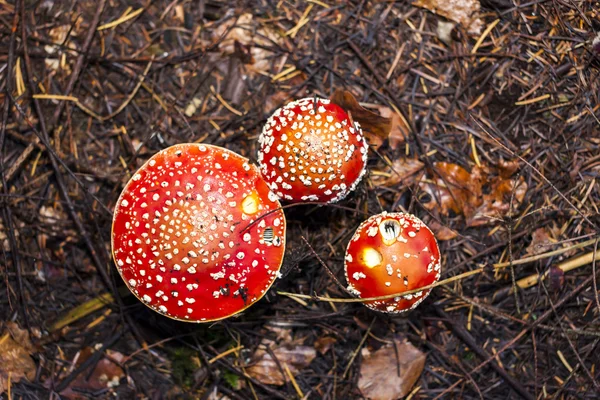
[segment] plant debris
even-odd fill
[[[478,226],[491,224],[495,220],[500,220],[505,217],[513,215],[520,206],[527,191],[527,185],[523,177],[512,179],[504,178],[500,175],[492,175],[494,171],[486,166],[474,166],[470,173],[459,165],[443,162],[436,162],[434,166],[435,177],[430,180],[423,180],[419,183],[422,190],[428,194],[430,201],[423,201],[424,206],[430,210],[435,210],[446,216],[451,212],[465,216],[467,226]]]
[[[18,382],[24,378],[31,381],[35,375],[36,367],[35,363],[30,355],[34,350],[28,335],[27,331],[20,329],[16,323],[8,321],[5,325],[6,329],[0,337],[0,393],[6,392],[9,386]]]
[[[429,10],[434,13],[442,16],[459,23],[472,34],[476,35],[480,33],[482,25],[482,20],[477,16],[480,12],[480,4],[479,0],[417,0],[412,4],[418,7],[422,7]]]
[[[374,354],[391,356],[372,380],[397,382],[396,355],[388,340],[401,332],[427,356],[423,370],[406,399],[590,398],[599,392],[600,264],[594,255],[600,224],[600,18],[597,1],[424,0],[396,1],[291,0],[246,2],[159,0],[147,2],[0,0],[0,299],[6,351],[0,351],[0,390],[11,389],[0,397],[18,399],[78,396],[85,398],[361,399],[360,370]],[[153,154],[176,143],[203,143],[225,147],[257,163],[257,139],[271,113],[287,102],[313,96],[339,99],[369,136],[368,174],[344,201],[333,205],[284,206],[288,232],[282,275],[259,302],[235,317],[209,324],[188,324],[159,316],[134,298],[118,275],[111,253],[111,220],[121,188]],[[367,217],[384,212],[410,212],[424,221],[436,235],[442,257],[442,279],[451,279],[409,314],[396,317],[373,312],[349,299],[343,261],[351,234]]]
[[[301,345],[304,339],[289,340],[289,336],[278,342],[265,338],[261,342],[251,359],[249,367],[245,368],[248,375],[264,384],[280,386],[291,380],[290,374],[295,377],[314,360],[317,355],[315,348],[309,346]]]
[[[363,348],[363,356],[358,383],[358,387],[364,397],[371,400],[394,400],[399,399],[409,394],[411,390],[421,375],[425,365],[426,355],[405,340],[394,339],[393,343],[384,346],[372,353]]]

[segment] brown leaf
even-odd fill
[[[391,128],[389,136],[389,145],[393,150],[397,149],[399,145],[405,142],[406,138],[408,138],[410,133],[410,129],[405,122],[394,110],[389,107],[385,106],[378,106],[377,109],[381,116],[391,119]]]
[[[451,20],[462,24],[464,28],[468,30],[470,34],[478,35],[481,32],[482,22],[478,17],[480,10],[480,5],[479,0],[417,0],[412,4],[415,6],[424,8],[434,13],[442,16]]]
[[[360,105],[356,99],[350,92],[342,90],[336,90],[330,100],[344,109],[351,114],[351,118],[356,122],[358,122],[366,134],[370,134],[384,140],[389,137],[392,127],[392,122],[391,118],[387,118],[365,109]]]
[[[497,163],[499,173],[502,178],[510,178],[520,167],[520,163],[518,159],[512,160],[505,160],[501,158]]]
[[[391,187],[400,183],[404,186],[409,186],[413,184],[417,178],[421,176],[420,172],[422,171],[424,164],[417,159],[399,158],[394,160],[391,167],[387,167],[383,170],[372,169],[371,174],[371,178],[374,184],[381,186]]]
[[[333,337],[327,336],[320,338],[316,340],[314,344],[315,348],[319,353],[323,355],[326,354],[337,341],[337,339]]]
[[[80,390],[89,391],[97,391],[105,389],[110,389],[119,385],[120,380],[125,376],[125,372],[117,363],[122,362],[126,357],[121,353],[109,349],[105,351],[105,356],[96,364],[80,374],[67,388],[60,393],[63,397],[74,400],[87,398],[79,393]],[[75,366],[79,366],[95,353],[91,347],[86,347],[80,353]]]
[[[548,232],[545,228],[537,228],[532,234],[532,239],[530,245],[526,249],[526,255],[535,255],[544,253],[551,250],[555,241],[551,237]]]
[[[306,368],[317,355],[315,348],[307,346],[301,345],[302,339],[292,340],[288,330],[288,334],[279,330],[276,335],[281,339],[278,343],[267,338],[263,339],[252,357],[251,361],[246,371],[250,376],[264,384],[275,385],[280,386],[290,379],[286,371],[279,368],[278,362],[282,369],[286,365],[293,376],[298,375],[302,369]],[[272,357],[270,353],[274,355],[276,360]],[[269,347],[271,352],[267,351]]]
[[[445,216],[451,211],[457,214],[462,214],[466,219],[467,225],[471,227],[484,225],[492,223],[497,218],[502,218],[517,210],[523,201],[528,188],[527,184],[521,176],[518,180],[506,179],[501,176],[492,176],[489,168],[485,166],[476,166],[469,172],[460,166],[451,163],[439,162],[434,164],[436,176],[429,180],[422,180],[419,184],[422,190],[430,195],[431,200],[423,204],[429,210],[436,210]],[[487,194],[483,194],[484,185],[488,187]]]
[[[281,41],[282,37],[272,30],[264,27],[254,20],[253,14],[246,13],[239,16],[239,18],[233,18],[217,25],[211,32],[212,40],[221,40],[219,43],[219,48],[225,55],[232,55],[235,51],[235,42],[238,42],[238,46],[246,46],[247,60],[251,60],[250,64],[253,70],[260,71],[268,71],[273,64],[272,57],[273,53],[268,48]]]
[[[420,184],[421,188],[430,195],[431,201],[423,205],[428,209],[432,210],[437,208],[443,214],[447,216],[450,210],[457,214],[468,214],[471,209],[478,206],[481,201],[481,189],[480,176],[479,171],[475,169],[473,174],[467,171],[459,165],[443,162],[433,163],[436,175],[431,182],[422,181]]]
[[[498,177],[491,182],[491,190],[489,194],[483,196],[483,203],[469,216],[467,216],[467,225],[471,227],[483,225],[491,223],[494,218],[500,218],[511,215],[511,209],[513,213],[518,209],[522,202],[526,193],[528,186],[523,177],[520,177],[518,181]]]
[[[430,229],[431,229],[435,236],[438,241],[445,241],[453,239],[457,237],[458,233],[448,227],[441,225],[438,221],[432,220],[428,225]]]
[[[36,366],[33,360],[29,355],[29,351],[33,349],[27,332],[19,328],[15,323],[10,322],[6,324],[8,329],[0,337],[0,394],[8,389],[8,380],[10,375],[11,384],[18,382],[23,378],[31,380],[35,377]],[[19,342],[23,339],[23,343]]]
[[[407,341],[394,340],[393,344],[386,345],[375,352],[364,357],[361,366],[358,387],[364,397],[373,400],[395,400],[407,395],[411,390],[423,371],[426,355]],[[393,348],[395,343],[397,350]]]

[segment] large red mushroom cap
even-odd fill
[[[249,164],[247,159],[229,150],[205,144],[179,144],[163,150],[153,156],[135,173],[122,192],[115,209],[112,230],[112,249],[117,268],[128,287],[147,306],[168,317],[184,321],[201,322],[222,319],[242,311],[260,299],[278,276],[284,253],[286,221],[277,198],[269,189],[256,167]]]
[[[441,269],[439,248],[433,233],[421,220],[411,214],[401,213],[384,213],[369,218],[361,224],[350,241],[345,255],[345,271],[349,291],[361,298],[378,297],[411,290],[433,284],[440,279]],[[364,302],[371,309],[392,313],[398,313],[413,309],[421,303],[430,293],[430,289],[385,300]]]
[[[347,113],[339,106],[324,99],[305,98],[290,103],[279,109],[269,118],[259,138],[260,148],[258,155],[261,173],[273,192],[280,198],[293,202],[313,201],[334,202],[341,200],[357,186],[366,171],[367,153],[368,147],[358,123],[354,123]]]

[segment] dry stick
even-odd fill
[[[463,279],[484,272],[485,270],[498,269],[502,269],[511,265],[510,261],[505,263],[497,263],[490,267],[483,267],[466,272],[429,285],[414,289],[382,296],[363,298],[332,298],[315,295],[306,295],[277,291],[278,294],[290,297],[320,301],[344,303],[365,302],[369,301],[386,300],[403,295],[412,294],[423,290],[427,290]],[[597,239],[593,239],[573,246],[545,253],[535,256],[513,261],[512,265],[519,265],[534,261],[562,253],[571,249],[583,247],[591,244]],[[568,271],[591,262],[593,258],[593,252],[569,260],[558,266],[564,271]],[[522,285],[525,281],[530,282],[537,282],[541,276],[536,274],[518,281],[516,285]],[[534,284],[527,286],[521,286],[521,288],[527,288]]]
[[[471,371],[473,373],[484,367],[487,364],[511,347],[529,331],[535,328],[550,317],[553,313],[553,309],[549,309],[529,326],[524,328],[519,334],[499,350],[497,352],[494,356],[489,358]],[[589,276],[569,293],[565,295],[562,299],[555,303],[554,308],[558,309],[559,308],[574,297],[592,282],[594,278],[593,276]]]
[[[318,261],[325,270],[330,277],[345,293],[350,294],[346,288],[337,278],[333,272],[324,262],[310,244],[304,236],[302,234],[301,238],[309,248]]]
[[[401,296],[415,293],[420,291],[427,290],[459,280],[461,280],[469,276],[478,274],[484,271],[486,268],[478,268],[478,269],[466,272],[444,280],[428,285],[414,289],[405,291],[382,296],[363,298],[333,298],[314,295],[313,296],[279,291],[277,293],[285,296],[326,302],[347,303],[359,303],[371,301],[386,300]]]
[[[19,18],[18,8],[15,7],[10,39],[8,59],[6,71],[6,97],[3,110],[2,125],[0,131],[0,174],[2,186],[2,191],[6,196],[8,193],[7,182],[8,180],[4,173],[4,149],[6,128],[10,109],[12,88],[12,80],[10,74],[13,69],[16,38],[16,33],[18,28]],[[28,331],[30,330],[29,322],[25,302],[21,266],[16,238],[13,229],[12,213],[7,201],[2,208],[2,213],[3,219],[6,225],[10,246],[12,263],[16,273],[18,289],[18,296],[19,304],[25,325]],[[10,296],[8,296],[9,301],[10,303]]]
[[[480,347],[468,331],[458,324],[454,323],[451,317],[436,305],[435,309],[438,314],[446,325],[449,326],[456,336],[461,340],[481,358],[485,360],[490,356],[484,349]],[[525,388],[502,367],[497,363],[491,363],[491,367],[522,397],[529,400],[533,400],[536,398],[528,392]]]
[[[513,262],[512,244],[512,240],[513,220],[512,220],[514,196],[516,191],[517,184],[517,180],[515,179],[509,205],[509,215],[508,213],[510,223],[507,227],[509,243],[509,247],[508,247],[510,267],[511,281],[513,289],[514,298],[517,314],[520,315],[521,313],[519,302],[518,293],[516,282],[515,270]]]
[[[150,61],[141,75],[140,74],[139,80],[133,90],[124,102],[113,112],[105,116],[101,116],[81,103],[77,97],[60,95],[42,94],[34,95],[34,98],[39,99],[51,99],[68,101],[72,101],[81,110],[99,121],[104,122],[113,118],[123,111],[123,110],[131,101],[135,96],[142,85],[152,65],[152,61]]]
[[[355,350],[352,354],[351,359],[350,359],[348,364],[346,367],[342,376],[342,379],[345,379],[348,372],[356,357],[360,351],[370,333],[376,319],[376,317],[374,317],[365,334],[361,340],[361,341]]]
[[[593,281],[593,285],[595,296],[596,304],[598,308],[599,313],[600,311],[600,299],[599,299],[597,283],[596,276],[596,259],[598,244],[598,239],[595,240],[594,247],[593,257],[592,268],[592,276],[594,277]]]
[[[584,370],[596,389],[600,389],[600,386],[593,376],[590,371],[585,365],[585,364],[571,340],[567,335],[565,337],[571,349],[575,355],[580,365]],[[544,290],[547,297],[552,310],[557,320],[559,329],[563,330],[562,326],[562,322],[554,304],[551,299],[545,284],[542,282],[542,287]],[[593,276],[596,274],[592,274],[592,278]]]
[[[65,95],[70,95],[82,69],[84,61],[89,50],[98,25],[100,18],[105,6],[106,0],[101,0],[93,19],[89,29],[82,48],[77,59],[65,91]],[[23,164],[29,157],[35,148],[40,142],[39,138],[35,137],[34,141],[26,147],[17,159],[10,167],[7,173],[6,178],[7,182],[13,178],[16,172],[20,170]],[[59,102],[47,131],[52,131],[57,123],[64,106],[64,102]],[[24,40],[24,47],[27,48],[26,37]],[[29,55],[24,49],[24,56]]]
[[[564,272],[567,272],[593,262],[595,258],[593,251],[585,254],[568,260],[558,265],[557,267]],[[533,274],[517,281],[515,286],[521,289],[525,289],[536,285],[539,281],[544,279],[549,275],[549,271],[542,274]],[[496,301],[503,298],[507,295],[512,293],[514,287],[505,287],[495,292],[493,296],[493,300]]]
[[[103,263],[100,259],[91,239],[77,212],[71,199],[57,160],[58,156],[54,151],[51,146],[42,108],[38,99],[32,98],[36,112],[38,116],[41,133],[39,137],[42,142],[46,147],[55,177],[59,192],[76,227],[80,235],[83,239],[103,282],[109,290],[116,292],[112,285],[107,272],[104,267]],[[27,76],[27,83],[32,94],[35,93],[35,84],[33,80],[33,72],[30,59],[27,50],[27,35],[26,24],[22,23],[22,29],[24,52],[24,57]],[[25,17],[24,0],[19,1],[21,2],[23,21],[25,21]],[[101,1],[102,7],[106,1]],[[40,132],[35,131],[37,135]]]

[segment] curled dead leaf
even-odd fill
[[[120,384],[120,380],[125,376],[124,370],[118,365],[126,359],[122,353],[108,349],[98,363],[83,372],[65,389],[60,394],[62,397],[74,400],[88,398],[81,394],[81,392],[96,391],[114,388]],[[94,354],[95,350],[90,347],[85,347],[79,354],[75,366],[79,366]]]
[[[314,344],[315,348],[319,353],[323,355],[327,353],[337,341],[337,339],[333,337],[329,336],[325,336],[316,340]]]
[[[359,123],[366,135],[370,136],[374,136],[385,141],[389,136],[392,128],[392,122],[391,118],[387,118],[366,109],[361,106],[356,99],[350,92],[343,90],[336,90],[329,100],[338,105],[350,113],[351,116],[354,121]]]
[[[467,218],[467,225],[472,227],[489,224],[495,218],[500,218],[514,214],[522,202],[527,191],[528,186],[523,177],[519,177],[519,180],[505,179],[498,177],[492,181],[490,193],[483,196],[482,204]]]
[[[508,178],[512,176],[520,167],[520,163],[518,159],[510,160],[505,160],[501,158],[497,163],[499,174],[502,178]]]
[[[467,225],[471,227],[484,225],[492,223],[495,219],[502,218],[515,212],[523,202],[528,186],[523,178],[516,179],[507,179],[499,175],[494,175],[488,166],[475,167],[469,172],[459,165],[437,161],[434,165],[435,176],[428,180],[424,179],[419,182],[420,188],[430,196],[426,201],[422,201],[425,208],[437,211],[444,215],[448,215],[451,211],[457,214],[462,214],[466,219]]]
[[[453,239],[457,237],[458,233],[450,228],[442,225],[434,220],[428,223],[429,228],[431,229],[435,236],[438,241],[445,241]]]
[[[553,245],[556,241],[549,235],[548,231],[544,228],[538,228],[531,234],[532,241],[526,249],[526,255],[535,255],[544,253],[551,250],[553,247]]]
[[[417,0],[412,4],[415,6],[424,8],[434,13],[459,23],[473,35],[477,35],[481,33],[482,22],[478,15],[480,11],[480,4],[479,0]]]
[[[399,158],[394,160],[391,166],[386,167],[381,170],[375,169],[371,170],[371,178],[374,184],[381,186],[391,187],[400,183],[404,186],[411,186],[421,175],[424,164],[417,159]]]
[[[23,377],[31,381],[35,376],[36,366],[29,354],[33,349],[27,331],[20,329],[16,323],[8,322],[6,331],[0,337],[0,394],[7,390],[10,376],[11,383],[19,382]]]
[[[377,106],[376,108],[379,113],[382,117],[391,118],[391,127],[388,139],[389,139],[389,146],[394,150],[398,148],[398,146],[405,142],[408,137],[410,133],[410,129],[405,121],[396,111],[389,107],[385,106]]]
[[[212,32],[212,40],[218,40],[222,38],[219,44],[219,49],[226,54],[233,54],[236,50],[236,41],[238,48],[244,47],[247,54],[248,65],[252,65],[254,70],[261,71],[268,71],[272,64],[271,58],[273,53],[267,49],[280,41],[281,37],[276,32],[261,25],[256,21],[251,13],[245,13],[237,18],[232,18],[215,26]]]
[[[358,388],[364,397],[371,400],[396,400],[408,394],[420,376],[424,368],[426,356],[409,342],[405,340],[394,340],[394,344],[388,344],[373,353],[364,355],[360,370],[360,376],[358,382]]]
[[[315,348],[308,346],[301,345],[302,339],[292,340],[288,340],[291,336],[280,331],[276,335],[283,339],[278,343],[268,338],[264,338],[253,355],[251,361],[246,369],[246,373],[253,378],[264,384],[280,386],[291,379],[285,369],[285,365],[293,377],[297,375],[313,361],[317,354]]]
[[[471,208],[476,207],[480,204],[481,190],[481,186],[478,181],[478,174],[474,174],[474,176],[459,165],[443,162],[438,162],[433,164],[435,176],[430,181],[424,180],[420,182],[420,186],[430,197],[431,201],[424,203],[425,207],[430,210],[437,208],[442,214],[447,215],[451,211],[457,214],[467,214]]]

